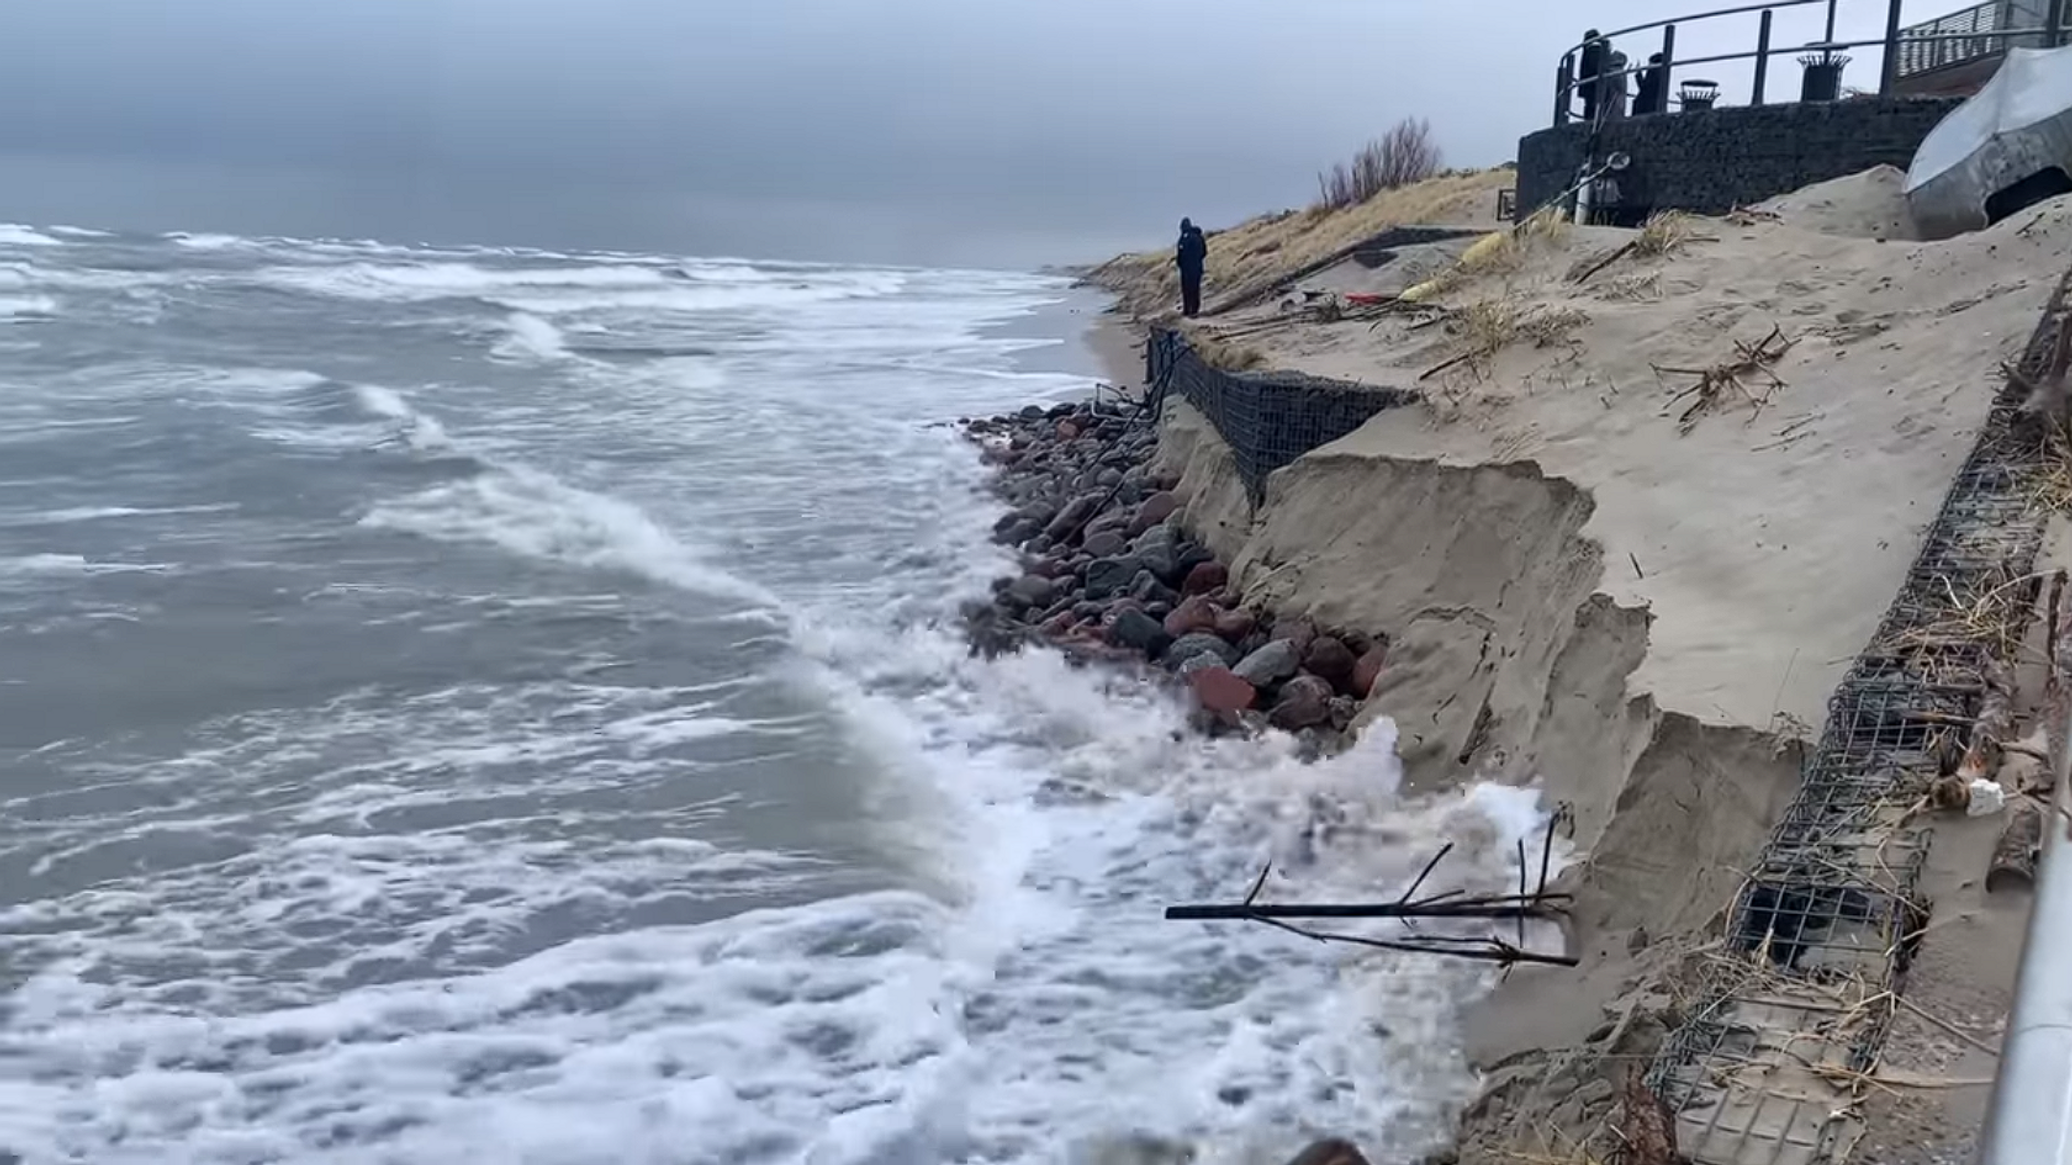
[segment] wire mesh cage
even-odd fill
[[[1981,711],[1994,671],[2013,659],[2036,605],[2041,581],[2033,573],[2049,512],[2041,480],[2049,469],[2045,443],[2022,414],[2029,383],[2059,372],[2068,275],[2058,286],[1947,493],[1893,604],[1829,701],[1827,724],[1802,768],[1801,786],[1741,887],[1729,914],[1725,945],[1693,1013],[1657,1055],[1646,1079],[1677,1119],[1680,1150],[1696,1163],[1819,1165],[1842,1158],[1859,1128],[1849,1099],[1874,1062],[1930,907],[1917,890],[1931,837],[1915,814],[1934,781],[1950,771]]]
[[[1267,475],[1305,454],[1350,433],[1379,412],[1415,401],[1417,395],[1406,390],[1368,386],[1292,373],[1232,373],[1210,366],[1178,332],[1157,328],[1147,344],[1147,373],[1151,384],[1176,393],[1204,414],[1231,448],[1238,471],[1255,505],[1263,496]]]

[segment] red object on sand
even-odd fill
[[[1372,293],[1346,293],[1342,297],[1347,303],[1355,305],[1370,305],[1394,301],[1398,296],[1394,294]]]

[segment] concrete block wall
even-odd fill
[[[1817,182],[1888,164],[1905,169],[1926,133],[1963,100],[1955,97],[1862,98],[1828,102],[1741,106],[1651,115],[1606,123],[1597,136],[1596,157],[1622,150],[1632,157],[1632,166],[1618,177],[1621,207],[1632,216],[1670,208],[1715,215]],[[1569,187],[1592,147],[1589,126],[1573,123],[1528,134],[1519,141],[1517,216],[1521,219]]]

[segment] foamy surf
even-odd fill
[[[63,241],[25,225],[19,224],[0,223],[0,246],[60,247],[65,245]]]
[[[1206,1162],[1270,1161],[1314,1131],[1418,1144],[1464,1087],[1447,1016],[1482,984],[1474,969],[1319,945],[1262,929],[1163,923],[1167,902],[1232,898],[1272,859],[1270,894],[1377,896],[1413,877],[1443,836],[1462,845],[1438,876],[1460,886],[1513,886],[1514,844],[1539,818],[1530,792],[1484,788],[1421,804],[1401,800],[1387,726],[1332,763],[1299,765],[1283,743],[1193,739],[1166,689],[1041,656],[974,660],[954,631],[956,604],[1001,569],[978,462],[938,420],[1085,389],[1085,378],[1018,372],[1015,340],[986,331],[1062,295],[1058,281],[1009,276],[269,240],[201,252],[165,242],[101,242],[39,257],[33,277],[66,287],[66,312],[36,335],[122,356],[55,381],[0,354],[37,441],[13,447],[0,535],[0,730],[31,742],[1,778],[0,946],[10,1074],[0,1074],[0,1148],[32,1162],[711,1162],[715,1165],[1104,1162],[1185,1151]],[[81,266],[103,249],[182,287],[174,334],[135,328],[116,270]]]
[[[508,335],[493,349],[498,356],[510,359],[527,359],[549,361],[564,359],[570,355],[566,339],[561,329],[539,317],[525,312],[513,312],[504,323]]]
[[[54,297],[39,295],[0,295],[0,319],[15,320],[51,316],[59,311],[59,303]]]

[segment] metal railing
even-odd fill
[[[2046,47],[2064,43],[2068,20],[2068,0],[2040,0],[2049,6],[2042,16],[2031,11],[2033,0],[1993,0],[1929,22],[1901,27],[1901,0],[1888,0],[1885,34],[1881,38],[1843,41],[1833,39],[1838,0],[1770,0],[1645,23],[1600,34],[1598,44],[1642,33],[1660,32],[1660,63],[1635,63],[1600,76],[1625,79],[1658,68],[1659,113],[1667,111],[1674,70],[1718,63],[1752,61],[1754,70],[1749,105],[1765,104],[1770,57],[1805,53],[1807,63],[1844,61],[1843,50],[1876,47],[1882,51],[1878,93],[1889,94],[1898,79],[1995,55],[2013,44]],[[1677,27],[1746,14],[1759,15],[1755,49],[1679,60],[1676,54]],[[1826,6],[1826,36],[1812,44],[1778,47],[1771,44],[1774,12],[1817,4]],[[1553,125],[1571,121],[1576,94],[1585,82],[1574,77],[1587,41],[1568,48],[1557,67]],[[2014,24],[2016,16],[2036,23]]]

